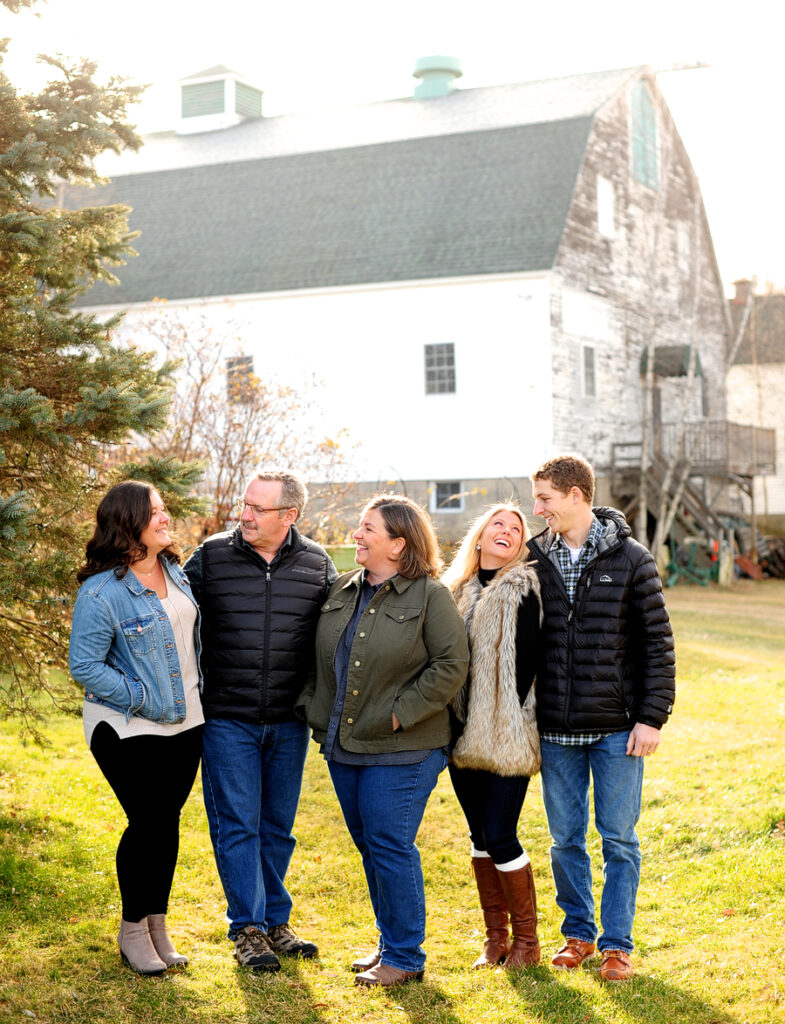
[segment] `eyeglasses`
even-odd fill
[[[235,507],[241,515],[246,509],[250,509],[255,516],[262,516],[268,513],[276,511],[286,510],[290,507],[285,506],[281,506],[269,508],[265,508],[247,502],[243,499],[237,499],[235,503]]]

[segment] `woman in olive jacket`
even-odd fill
[[[422,978],[424,965],[425,902],[422,870],[415,840],[427,801],[447,760],[445,749],[451,737],[447,705],[466,679],[469,656],[464,624],[448,589],[436,578],[441,567],[435,535],[426,513],[407,497],[385,495],[373,499],[362,513],[360,526],[353,536],[357,544],[356,560],[362,568],[339,577],[330,590],[317,630],[315,687],[300,698],[316,741],[321,744],[348,829],[361,854],[371,900],[380,935],[376,951],[352,964],[359,985],[384,987]]]

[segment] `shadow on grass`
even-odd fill
[[[236,971],[236,980],[246,1011],[243,1020],[252,1024],[257,1021],[274,1022],[282,1024],[318,1024],[326,1018],[322,1011],[329,1009],[329,1004],[320,1002],[301,967],[301,961],[295,958],[288,958],[282,961],[282,971],[274,973],[253,971],[237,966]]]
[[[452,1010],[455,1000],[449,996],[437,985],[428,979],[427,975],[421,984],[410,984],[394,989],[396,1003],[406,1012],[413,1024],[465,1024],[465,1017],[455,1015]]]
[[[534,1018],[547,1024],[605,1024],[609,1016],[607,1011],[609,1002],[614,1005],[613,1018],[620,1009],[631,1019],[637,1018],[644,1024],[661,1021],[688,1021],[692,1024],[739,1024],[738,1018],[676,986],[641,974],[622,984],[601,982],[598,968],[584,969],[580,976],[595,983],[591,987],[574,985],[572,977],[543,966],[509,974],[510,985],[515,989],[522,1009]]]

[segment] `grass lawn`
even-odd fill
[[[657,757],[648,759],[641,827],[644,862],[636,926],[636,979],[623,986],[601,985],[595,966],[570,975],[542,966],[517,972],[469,970],[481,944],[481,920],[469,867],[466,828],[445,772],[429,804],[420,837],[428,904],[426,981],[386,992],[355,990],[347,965],[356,954],[369,951],[376,938],[358,856],[348,839],[324,765],[312,744],[296,830],[299,840],[289,878],[295,904],[293,926],[322,949],[317,962],[286,962],[279,976],[256,976],[235,966],[225,934],[224,908],[197,786],[186,805],[170,921],[177,945],[192,958],[188,971],[143,980],[121,965],[115,942],[120,907],[114,876],[114,849],[124,824],[121,812],[83,743],[80,720],[55,717],[47,731],[49,747],[24,744],[13,724],[0,725],[0,1021],[127,1022],[321,1024],[387,1021],[429,1024],[475,1024],[480,1021],[561,1024],[761,1024],[785,1018],[785,582],[738,583],[730,590],[680,586],[666,593],[677,636],[678,698]],[[540,905],[540,937],[545,955],[558,946],[560,915],[554,904],[539,780],[533,781],[524,809],[520,833],[534,865]],[[591,831],[591,849],[598,854],[597,835]]]

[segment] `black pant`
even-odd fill
[[[517,827],[529,781],[527,776],[501,776],[488,771],[460,768],[450,764],[449,771],[454,790],[467,820],[473,846],[488,853],[495,864],[505,864],[519,857],[524,852],[517,836]]]
[[[180,812],[193,786],[201,753],[201,726],[171,736],[143,735],[121,739],[108,723],[100,721],[93,733],[90,748],[95,759],[118,799],[128,818],[128,825],[120,840],[116,856],[116,867],[122,902],[122,918],[136,923],[151,914],[166,913],[178,854]]]

